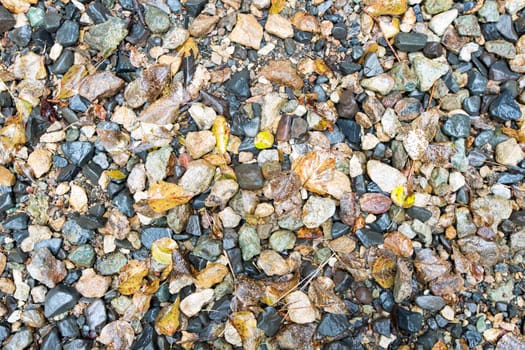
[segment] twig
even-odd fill
[[[223,252],[227,261],[228,266],[235,282],[236,279],[236,276],[232,265],[228,255],[226,251],[223,248]]]
[[[433,100],[433,97],[435,89],[435,82],[432,86],[432,87],[429,99],[426,110],[427,112],[430,108],[431,104]]]
[[[390,42],[383,31],[382,30],[378,19],[367,11],[366,10],[362,10],[368,15],[369,15],[372,19],[377,25],[387,44],[393,53],[399,63],[401,63],[401,60],[393,46],[392,46]]]

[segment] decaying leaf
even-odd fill
[[[287,1],[285,0],[272,0],[271,3],[271,8],[270,6],[269,14],[277,14],[281,12],[286,6],[287,5]]]
[[[177,242],[172,239],[168,237],[157,239],[152,245],[151,251],[153,260],[165,265],[172,265],[172,254],[174,250],[178,248]]]
[[[391,193],[391,198],[393,203],[398,206],[402,208],[409,208],[413,206],[415,201],[415,196],[413,192],[409,190],[407,186],[405,185],[401,185],[394,188]]]
[[[423,281],[426,282],[433,280],[450,271],[450,263],[444,260],[438,256],[436,252],[430,249],[426,248],[421,250],[416,254],[416,258],[414,262],[418,278]]]
[[[152,210],[158,213],[164,212],[178,205],[189,203],[194,194],[173,183],[162,181],[158,181],[151,185],[148,191],[148,203]]]
[[[140,260],[130,260],[122,269],[119,276],[119,293],[126,295],[130,295],[134,293],[140,289],[142,285],[143,279],[148,274],[149,268],[149,262],[146,260],[138,261]]]
[[[72,65],[60,81],[59,86],[56,97],[56,99],[65,99],[78,94],[79,86],[82,80],[88,73],[87,69],[82,65]]]
[[[321,276],[313,280],[308,290],[308,295],[316,307],[324,309],[325,312],[336,314],[343,314],[347,313],[346,307],[342,299],[335,294],[334,290],[335,284],[333,280],[327,277]]]
[[[15,117],[7,118],[2,129],[0,129],[0,164],[5,164],[11,160],[14,152],[18,149],[18,147],[26,142],[26,137],[24,124],[23,120],[21,116],[17,116]]]
[[[111,350],[125,350],[130,348],[135,338],[135,334],[133,329],[129,323],[125,321],[120,320],[116,320],[106,325],[101,331],[98,341],[107,346],[106,349]]]
[[[312,151],[295,159],[292,165],[292,170],[299,176],[304,188],[317,194],[324,195],[329,194],[339,199],[346,192],[351,192],[350,181],[345,174],[335,169],[336,160],[329,152],[321,151]]]
[[[224,116],[218,116],[215,120],[212,126],[212,131],[216,139],[216,146],[218,154],[225,154],[227,151],[228,142],[229,142],[230,131],[228,123]]]
[[[225,277],[228,273],[228,269],[225,265],[218,263],[210,263],[201,271],[199,273],[196,278],[195,285],[200,288],[209,288],[213,286],[218,283],[222,282]]]
[[[295,172],[290,172],[290,173],[271,179],[265,189],[265,196],[270,199],[277,201],[283,201],[289,198],[300,190],[301,182],[299,177]]]
[[[264,333],[261,329],[257,328],[257,321],[254,315],[249,311],[241,311],[233,313],[231,317],[231,321],[233,325],[239,334],[241,338],[244,350],[256,350],[259,348],[259,344],[264,336]]]
[[[196,58],[197,58],[199,53],[199,49],[197,44],[195,40],[192,38],[188,38],[177,50],[180,56],[188,56],[193,55],[195,59]]]
[[[180,311],[179,309],[180,299],[178,296],[173,304],[168,305],[161,309],[156,319],[156,323],[155,323],[158,333],[169,336],[173,336],[174,333],[179,329],[180,325]]]
[[[393,286],[396,272],[395,264],[394,260],[384,255],[380,255],[374,262],[372,266],[372,275],[376,281],[381,287],[385,288],[389,288]]]

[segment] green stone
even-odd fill
[[[170,27],[170,22],[169,18],[167,14],[161,10],[155,7],[148,7],[146,11],[145,17],[145,21],[150,31],[157,34],[167,32]]]
[[[39,8],[35,7],[31,7],[27,13],[26,15],[28,19],[30,24],[33,28],[40,27],[44,22],[44,18],[45,14],[43,10]]]
[[[95,253],[93,248],[89,245],[81,245],[73,250],[69,255],[68,259],[76,265],[81,267],[85,267],[87,268],[92,267],[95,261]]]
[[[114,17],[110,17],[106,22],[92,26],[85,34],[84,39],[85,43],[89,45],[93,49],[97,50],[102,56],[106,57],[115,51],[119,44],[128,34],[126,23],[121,19]]]
[[[304,225],[303,224],[302,220],[291,215],[287,215],[279,220],[278,223],[279,227],[280,227],[287,230],[294,231],[302,227]]]
[[[296,237],[294,233],[290,231],[286,230],[278,230],[272,234],[269,240],[270,247],[276,251],[281,252],[286,250],[293,249],[294,245],[295,245]]]
[[[122,268],[126,265],[127,259],[125,255],[119,252],[115,253],[109,254],[107,256],[98,262],[96,266],[96,270],[102,275],[111,275],[118,274]]]
[[[393,90],[398,91],[405,91],[410,92],[415,90],[418,85],[418,81],[416,76],[414,72],[407,63],[402,62],[394,64],[393,68],[388,72],[394,80],[394,86]]]
[[[221,241],[215,240],[207,236],[201,236],[198,241],[193,251],[194,255],[202,258],[209,261],[215,261],[222,252],[222,246]]]
[[[432,14],[437,14],[446,11],[451,8],[453,4],[453,0],[426,0],[425,3],[425,9],[427,13]]]
[[[500,56],[508,59],[512,59],[516,57],[516,49],[513,44],[504,40],[495,40],[493,41],[487,41],[485,44],[485,48],[488,52],[496,54]]]
[[[497,6],[497,2],[495,1],[486,1],[483,6],[478,13],[484,20],[484,22],[498,22],[499,18],[499,12]]]
[[[513,280],[509,280],[508,282],[501,284],[497,287],[493,289],[488,292],[489,298],[491,301],[496,302],[503,302],[508,303],[513,297],[514,284]]]
[[[317,263],[315,264],[320,265],[330,258],[330,257],[332,254],[330,248],[321,248],[315,252],[314,259],[314,263]]]
[[[476,328],[479,333],[483,333],[487,328],[485,321],[485,317],[486,316],[482,315],[477,319],[476,324]]]
[[[456,152],[451,158],[451,162],[452,164],[458,171],[463,172],[467,171],[469,164],[468,159],[466,155],[466,152],[465,139],[461,138],[461,139],[456,140],[454,144],[454,148]]]
[[[478,23],[477,17],[473,15],[467,15],[458,17],[455,21],[456,29],[460,35],[467,36],[476,36],[476,37],[481,35],[481,29]]]
[[[244,224],[239,231],[239,239],[238,237],[239,244],[242,254],[243,260],[247,261],[258,255],[261,251],[261,247],[260,240],[257,234],[255,227],[250,225]]]

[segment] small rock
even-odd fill
[[[257,190],[262,188],[264,184],[264,180],[262,174],[261,169],[257,163],[252,163],[248,164],[241,164],[235,167],[234,169],[238,184],[241,189],[250,190]]]
[[[505,165],[516,166],[525,158],[525,154],[517,142],[515,138],[511,138],[507,140],[500,143],[496,146],[496,153],[495,158],[498,163]]]
[[[421,91],[427,91],[431,89],[435,82],[435,81],[448,72],[450,67],[446,64],[436,59],[432,60],[427,58],[423,56],[418,56],[413,59],[412,63],[415,73],[418,78]]]
[[[369,13],[374,16],[391,15],[400,15],[404,14],[407,10],[408,6],[408,0],[369,0],[364,3],[368,6],[366,8]]]
[[[76,284],[75,287],[79,293],[83,296],[87,298],[100,298],[104,296],[109,287],[111,283],[111,278],[99,275],[92,269],[87,269],[82,271],[82,275]]]
[[[516,50],[513,44],[507,41],[503,40],[495,40],[493,41],[487,41],[484,46],[487,51],[508,59],[512,59],[516,57]]]
[[[290,21],[286,18],[278,14],[269,14],[265,26],[265,30],[269,33],[278,37],[282,39],[291,38],[294,34],[292,25]]]
[[[295,245],[296,237],[294,233],[290,231],[286,230],[279,230],[275,232],[270,236],[269,243],[271,248],[278,252],[282,252],[286,250],[293,249],[294,245]]]
[[[64,263],[56,259],[47,248],[38,248],[33,254],[31,261],[27,266],[27,269],[29,273],[33,278],[46,285],[47,287],[52,288],[64,279],[67,273]]]
[[[418,333],[422,326],[423,316],[421,313],[415,312],[410,311],[401,307],[398,307],[395,313],[396,323],[399,329],[409,334],[414,334]]]
[[[0,165],[0,186],[3,186],[10,187],[16,184],[16,176],[3,166]]]
[[[110,97],[113,96],[124,87],[124,80],[119,78],[111,72],[107,71],[100,71],[86,77],[80,82],[79,95],[84,97],[90,101],[93,101],[98,98]]]
[[[216,112],[211,108],[197,102],[192,104],[192,105],[188,111],[190,115],[196,123],[200,130],[209,130],[212,126],[217,116]]]
[[[422,50],[425,46],[427,41],[427,37],[425,34],[417,33],[405,33],[401,32],[396,35],[394,44],[399,50],[407,52],[414,52]]]
[[[203,306],[207,304],[213,300],[214,293],[214,289],[204,289],[191,294],[185,298],[180,302],[180,310],[188,317],[193,317],[199,313]]]
[[[445,301],[442,297],[438,296],[435,296],[429,295],[427,296],[420,296],[416,297],[415,301],[417,305],[423,309],[428,310],[434,312],[440,311],[446,304],[445,305]]]
[[[4,33],[8,31],[13,28],[13,27],[16,23],[16,21],[12,14],[4,7],[0,5],[0,33]]]
[[[69,203],[72,209],[78,212],[86,212],[88,207],[88,198],[84,188],[81,187],[75,184],[71,184]]]
[[[320,226],[326,221],[332,217],[335,213],[336,206],[334,200],[327,198],[320,197],[312,195],[308,199],[303,208],[302,218],[304,225],[308,228],[315,228]]]
[[[46,318],[50,318],[65,312],[73,308],[76,304],[80,296],[77,291],[73,288],[61,284],[48,291],[45,300],[44,309],[44,313]]]
[[[218,16],[212,16],[201,14],[195,18],[188,29],[190,34],[194,37],[200,38],[206,35],[212,31],[215,27],[218,21],[219,23],[220,17]]]
[[[191,132],[187,133],[185,140],[186,141],[185,145],[190,155],[193,159],[197,159],[210,152],[214,149],[216,142],[215,137],[211,131],[203,130],[205,131]]]
[[[234,228],[238,226],[242,217],[235,212],[231,207],[226,207],[225,209],[220,212],[219,213],[219,217],[224,228]]]
[[[518,120],[521,118],[522,114],[521,110],[519,106],[515,101],[513,97],[509,91],[506,90],[493,100],[493,101],[490,105],[489,110],[489,114],[493,117],[495,117],[505,121],[512,120]]]
[[[147,157],[145,164],[146,171],[148,178],[151,183],[162,180],[167,176],[168,170],[168,166],[172,157],[172,147],[163,147],[159,149],[151,152],[150,152]]]
[[[239,246],[242,252],[243,261],[247,261],[260,254],[261,250],[261,245],[259,236],[257,234],[255,227],[244,224],[239,231],[239,239],[238,237]]]
[[[99,51],[100,55],[106,57],[110,55],[115,50],[119,44],[128,34],[126,23],[121,19],[114,17],[110,17],[106,22],[92,26],[84,35],[84,41],[92,48]]]
[[[361,80],[361,86],[366,89],[373,91],[378,92],[383,95],[386,95],[391,92],[394,87],[395,83],[394,79],[390,75],[386,74],[380,74],[373,77],[366,79]]]
[[[406,179],[404,175],[398,170],[388,165],[376,160],[371,160],[367,162],[367,171],[370,178],[379,186],[382,191],[386,192],[390,192],[396,187],[406,184]]]
[[[144,18],[149,30],[153,33],[157,34],[167,32],[170,27],[170,21],[168,15],[163,11],[157,8],[149,5],[146,9]]]
[[[36,178],[39,178],[50,170],[52,163],[51,156],[53,155],[49,151],[41,149],[37,149],[28,156],[27,164],[31,167]]]
[[[302,79],[298,74],[296,69],[292,66],[290,61],[279,61],[271,61],[270,64],[264,67],[260,70],[260,74],[270,81],[280,85],[288,86],[296,90],[302,89],[304,84]]]
[[[442,128],[443,131],[446,135],[457,138],[464,138],[470,136],[470,126],[471,124],[469,115],[460,114],[456,114],[451,117],[447,119]]]
[[[179,185],[186,190],[191,192],[195,194],[199,194],[207,190],[212,180],[215,173],[215,167],[208,162],[204,160],[200,159],[192,162],[189,164],[188,168],[180,180]]]
[[[346,315],[342,314],[338,314],[326,313],[321,320],[318,327],[317,332],[323,336],[336,337],[350,328],[350,324]]]
[[[253,49],[258,50],[260,49],[260,45],[263,35],[263,29],[254,16],[250,14],[238,14],[236,24],[230,35],[230,40]]]
[[[257,266],[268,276],[275,276],[273,275],[281,276],[287,274],[290,270],[284,258],[280,254],[273,250],[266,250],[261,252],[257,261]]]

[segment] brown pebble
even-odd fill
[[[485,227],[479,227],[477,231],[477,235],[487,240],[491,240],[495,238],[496,234],[490,227]]]
[[[355,292],[355,296],[358,302],[362,304],[370,304],[373,300],[372,294],[368,288],[364,286],[362,286],[357,288]]]
[[[290,138],[292,121],[292,117],[289,115],[283,115],[279,121],[276,134],[276,140],[279,141],[288,141]]]

